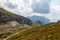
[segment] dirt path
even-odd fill
[[[6,40],[13,36],[14,36],[20,33],[20,32],[18,32],[14,34],[7,37],[8,38],[6,38],[2,40]],[[26,30],[21,30],[21,32],[22,32]]]

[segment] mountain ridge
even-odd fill
[[[34,16],[36,15],[29,17],[28,15],[28,19],[29,18],[33,21],[39,21],[43,24],[47,24],[51,22],[50,21],[49,19],[44,17],[45,16]]]
[[[4,21],[2,22],[7,21],[11,20],[9,21],[14,20],[15,20],[20,23],[23,24],[32,25],[32,21],[28,18],[24,17],[20,15],[15,14],[6,10],[2,8],[0,8],[0,22]]]

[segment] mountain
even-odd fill
[[[49,19],[42,16],[37,16],[33,15],[35,16],[27,17],[29,18],[33,21],[35,21],[39,20],[42,24],[46,24],[50,23],[50,20]]]
[[[2,8],[0,8],[0,36],[0,40],[3,40],[1,38],[6,38],[6,37],[15,33],[19,31],[27,30],[27,29],[31,28],[32,22],[29,18],[24,17],[20,15],[15,14],[6,10]]]
[[[9,21],[13,21],[14,20],[21,24],[23,24],[32,25],[32,21],[28,18],[15,14],[6,10],[2,8],[0,8],[0,23],[4,22],[2,23]]]
[[[6,39],[9,40],[60,40],[60,21],[56,22],[55,22],[48,24],[44,25],[40,27],[35,27],[27,30],[23,32],[21,32],[8,38]]]

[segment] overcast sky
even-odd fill
[[[5,8],[5,9],[10,11],[19,15],[26,16],[24,17],[36,15],[37,16],[43,16],[51,20],[51,21],[55,21],[60,20],[60,0],[0,0],[0,7]]]

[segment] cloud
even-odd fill
[[[29,4],[28,2],[27,5],[22,1],[24,0],[17,0],[19,1],[15,0],[2,0],[4,1],[0,0],[0,5],[1,3],[0,7],[6,8],[5,9],[15,13],[19,15],[26,16],[27,16],[27,13],[29,16],[32,10],[31,5],[32,0],[29,0]]]
[[[50,0],[56,5],[60,5],[60,0]]]
[[[51,10],[53,10],[60,11],[60,5],[56,5],[53,3],[51,3]]]
[[[50,7],[52,7],[50,9],[51,11],[50,15],[52,13],[54,19],[52,20],[55,21],[60,20],[60,5],[56,5],[53,3],[52,2]]]
[[[50,13],[46,14],[38,13],[34,13],[30,16],[36,15],[37,16],[43,16],[47,18],[52,22],[54,22],[58,20],[60,20],[60,5],[55,5],[54,3],[50,3]]]
[[[17,4],[14,4],[12,2],[10,2],[9,1],[5,3],[5,4],[8,8],[10,8],[10,9],[15,9],[15,8],[18,8],[18,5]],[[9,3],[8,3],[9,2]]]
[[[38,2],[37,2],[34,0],[32,6],[34,12],[39,13],[45,13],[43,14],[48,13],[50,12],[50,3],[49,5],[50,1],[51,0],[42,0]]]

